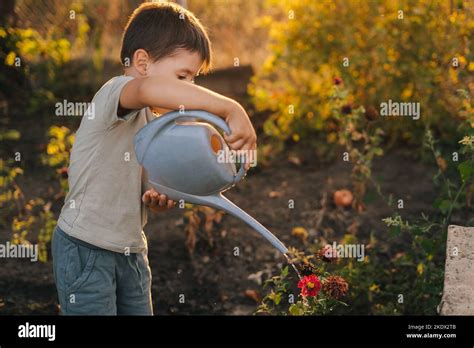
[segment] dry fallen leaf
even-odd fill
[[[271,198],[276,198],[281,197],[282,193],[278,191],[270,191],[268,195],[270,199]]]
[[[251,299],[258,303],[262,302],[261,301],[261,297],[259,293],[255,290],[248,289],[246,290],[245,291],[245,295],[246,297]]]
[[[192,255],[194,251],[196,243],[196,234],[199,228],[200,220],[200,218],[196,215],[198,214],[189,214],[188,219],[188,223],[186,227],[186,246],[190,255]]]
[[[289,155],[291,156],[288,156],[288,161],[293,164],[299,166],[301,165],[301,159],[297,156],[293,155]]]
[[[262,276],[264,272],[262,270],[255,273],[251,274],[246,278],[249,280],[255,281],[258,285],[262,285]]]
[[[446,171],[447,167],[447,163],[445,159],[443,157],[439,156],[436,159],[437,164],[440,169],[442,172]]]

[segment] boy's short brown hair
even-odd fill
[[[206,73],[210,70],[212,57],[211,44],[207,34],[204,28],[198,19],[190,12],[180,6],[173,3],[152,3],[148,2],[140,5],[132,14],[125,28],[122,40],[121,57],[121,61],[123,65],[131,62],[134,52],[139,49],[144,49],[152,58],[155,61],[173,54],[176,50],[180,48],[199,53],[203,61],[203,65],[200,72]]]

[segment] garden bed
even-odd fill
[[[210,246],[204,233],[199,233],[195,251],[191,258],[185,246],[185,221],[181,210],[176,210],[151,216],[145,229],[149,240],[149,258],[153,274],[153,283],[152,287],[155,313],[161,315],[173,314],[184,315],[226,314],[231,315],[252,314],[258,306],[257,300],[262,295],[262,287],[258,282],[279,271],[284,262],[283,258],[262,238],[240,221],[228,215],[213,229],[214,245]],[[228,197],[267,227],[289,246],[303,247],[302,241],[291,235],[292,227],[301,226],[308,230],[311,238],[324,235],[328,243],[339,239],[348,231],[340,230],[357,220],[359,225],[351,230],[362,241],[367,242],[371,231],[383,239],[388,230],[380,220],[392,213],[378,198],[369,193],[373,200],[367,204],[367,210],[360,214],[351,209],[338,208],[328,199],[323,220],[318,230],[312,230],[321,210],[321,200],[325,192],[330,198],[335,189],[350,187],[350,164],[340,161],[327,165],[312,163],[300,166],[277,162],[273,166],[261,168],[238,186],[226,193]],[[57,314],[57,301],[53,279],[51,261],[44,263],[32,263],[26,260],[1,260],[0,275],[0,314]],[[405,200],[403,216],[418,216],[421,211],[431,212],[431,203],[436,195],[431,179],[434,173],[432,167],[424,164],[405,153],[394,151],[375,161],[373,173],[379,180],[383,190]],[[30,174],[22,184],[25,188],[37,186],[41,176],[35,178]],[[0,242],[5,243],[10,237],[10,231],[1,231]],[[295,209],[288,209],[288,199],[295,201]],[[184,295],[185,303],[179,303],[180,294]],[[239,247],[239,256],[234,256],[235,247]]]

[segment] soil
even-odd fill
[[[254,312],[258,304],[246,290],[256,290],[257,297],[263,292],[259,282],[277,271],[284,263],[283,257],[266,241],[242,222],[231,216],[225,215],[220,224],[213,229],[214,245],[210,245],[204,232],[199,232],[195,252],[190,256],[185,245],[185,223],[182,210],[176,209],[158,214],[150,214],[148,224],[145,229],[149,242],[149,258],[153,275],[152,289],[155,315],[204,315],[208,314],[249,315]],[[350,164],[342,161],[326,164],[305,161],[303,165],[295,165],[285,161],[276,162],[270,167],[258,167],[241,183],[224,194],[258,220],[289,246],[302,247],[302,242],[291,234],[292,227],[303,226],[310,232],[310,239],[338,240],[355,220],[360,226],[351,232],[356,233],[360,241],[367,241],[370,231],[380,235],[387,232],[381,218],[391,215],[390,209],[371,191],[368,196],[372,198],[365,211],[359,214],[350,208],[344,209],[336,207],[332,201],[332,194],[336,189],[350,188]],[[2,259],[0,263],[0,315],[47,314],[58,314],[58,308],[51,263],[33,263],[28,260]],[[405,201],[403,215],[408,216],[432,211],[431,204],[436,196],[432,182],[433,168],[400,151],[394,151],[375,161],[373,172],[384,190]],[[319,227],[315,229],[321,208],[321,200],[325,193],[328,197],[324,217]],[[10,231],[0,231],[0,244],[10,239]],[[38,176],[27,178],[26,186],[45,180]],[[294,209],[287,208],[289,199],[294,200]],[[239,256],[234,255],[235,247],[239,247]],[[180,294],[184,295],[185,303],[180,303]]]

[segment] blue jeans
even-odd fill
[[[102,249],[78,240],[69,236],[57,226],[54,232],[52,242],[53,271],[62,314],[67,315],[153,315],[151,295],[151,273],[146,253],[138,254],[132,253],[128,255]]]

